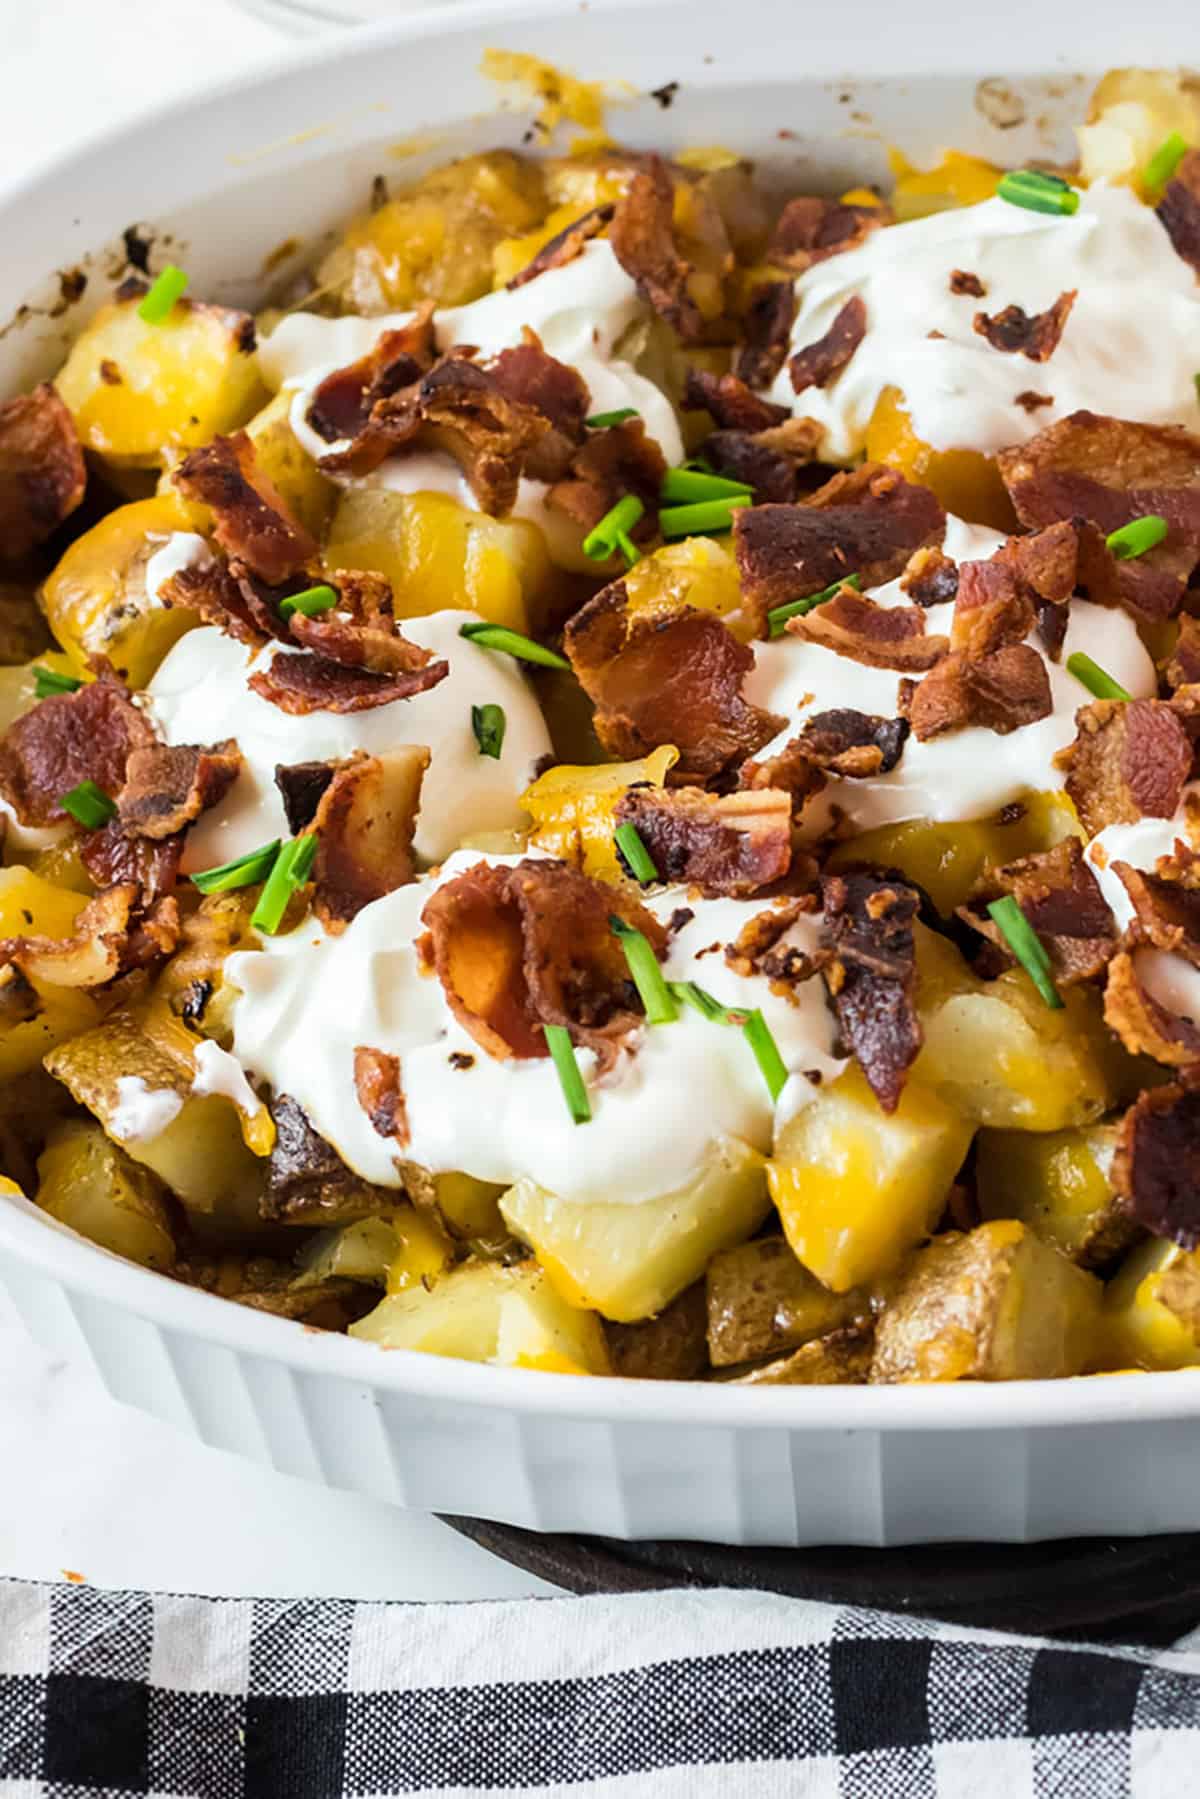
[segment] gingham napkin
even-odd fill
[[[388,1795],[489,1796],[542,1794],[844,1799],[1192,1799],[1200,1792],[1200,1653],[1064,1645],[751,1593],[711,1591],[450,1605],[196,1598],[11,1581],[0,1583],[0,1799],[338,1799]]]

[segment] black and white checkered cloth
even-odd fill
[[[356,1799],[386,1795],[630,1795],[685,1799],[1027,1799],[1195,1799],[1200,1793],[1200,1654],[1069,1646],[751,1593],[697,1592],[448,1605],[307,1600],[218,1600],[0,1581],[0,1799]]]

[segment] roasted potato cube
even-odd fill
[[[666,545],[641,559],[623,577],[630,615],[664,616],[685,606],[714,613],[727,619],[741,607],[741,585],[733,556],[723,543],[704,537],[695,537]]]
[[[1200,85],[1195,76],[1176,70],[1119,69],[1108,72],[1095,88],[1088,110],[1088,122],[1077,130],[1082,178],[1087,184],[1102,179],[1134,185],[1143,191],[1142,175],[1154,152],[1175,131],[1191,144],[1200,141]]]
[[[506,1239],[508,1234],[499,1209],[499,1201],[506,1190],[502,1184],[486,1182],[459,1172],[431,1173],[415,1164],[405,1163],[399,1166],[406,1190],[415,1205],[430,1215],[435,1223],[460,1242],[482,1241],[494,1242]]]
[[[558,765],[546,771],[522,795],[522,805],[531,813],[534,823],[530,844],[579,868],[590,876],[614,882],[624,879],[613,840],[616,806],[631,785],[647,783],[662,787],[668,771],[679,758],[674,746],[661,746],[643,760],[591,766]]]
[[[865,1384],[869,1377],[873,1353],[874,1332],[871,1323],[858,1323],[845,1326],[808,1342],[789,1354],[732,1376],[732,1384],[750,1386],[808,1384]]]
[[[707,1308],[703,1282],[695,1282],[667,1306],[657,1317],[633,1324],[604,1323],[604,1330],[615,1373],[624,1377],[687,1380],[699,1378],[710,1367],[706,1332]]]
[[[0,1081],[8,1081],[39,1066],[44,1056],[60,1043],[95,1024],[99,1015],[95,1002],[85,991],[34,980],[6,988],[0,1008]],[[60,941],[73,936],[77,915],[85,903],[84,895],[53,885],[21,865],[0,869],[0,938],[40,934]]]
[[[857,1290],[838,1294],[828,1289],[799,1262],[785,1237],[761,1237],[713,1257],[706,1274],[708,1343],[711,1362],[717,1367],[750,1362],[796,1347],[871,1312],[870,1295]]]
[[[268,398],[257,368],[252,319],[243,312],[186,299],[179,301],[162,324],[147,324],[139,317],[140,291],[120,295],[101,307],[76,340],[55,384],[72,415],[84,448],[117,467],[151,469],[166,466],[172,456],[209,442],[214,436],[239,429]]]
[[[318,1284],[330,1278],[345,1278],[399,1292],[422,1282],[432,1283],[450,1265],[454,1246],[434,1222],[410,1204],[401,1204],[386,1215],[361,1219],[340,1227],[320,1232],[306,1246],[300,1257],[296,1286]]]
[[[886,1114],[854,1063],[834,1082],[821,1088],[783,1128],[768,1168],[769,1186],[792,1251],[819,1282],[839,1295],[889,1274],[935,1225],[970,1143],[973,1127],[922,1082],[909,1078],[895,1113]]]
[[[919,1252],[877,1324],[876,1345],[871,1371],[872,1382],[1037,1379],[1055,1378],[1081,1373],[1095,1352],[1102,1288],[1096,1278],[1075,1266],[1018,1220],[997,1220],[981,1225],[968,1234],[946,1233]]]
[[[891,159],[896,179],[891,199],[894,212],[901,222],[927,216],[936,212],[978,204],[995,194],[1002,170],[987,161],[958,151],[947,151],[939,163],[929,170],[918,169],[897,152],[892,152]]]
[[[512,1232],[531,1246],[556,1287],[574,1305],[591,1308],[615,1322],[635,1322],[656,1314],[701,1275],[713,1254],[752,1235],[769,1210],[763,1157],[741,1141],[727,1138],[712,1146],[703,1174],[682,1190],[640,1203],[568,1201],[550,1194],[527,1178],[517,1182],[501,1200],[501,1211]]]
[[[994,460],[974,449],[935,450],[916,435],[903,391],[891,386],[882,390],[868,426],[865,447],[868,460],[882,462],[900,470],[907,480],[930,487],[947,511],[971,522],[1006,531],[1016,530],[1015,514]]]
[[[165,966],[154,989],[154,1002],[176,1018],[228,1046],[231,1039],[229,1015],[240,991],[225,980],[225,964],[232,953],[258,950],[261,941],[249,924],[257,898],[256,890],[242,889],[205,896],[196,909],[184,918],[180,947]]]
[[[1103,1367],[1167,1370],[1200,1365],[1200,1251],[1186,1251],[1171,1242],[1154,1239],[1133,1250],[1106,1289],[1103,1319],[1101,1360]]]
[[[1109,1178],[1117,1131],[1116,1125],[1102,1124],[1049,1133],[982,1131],[977,1141],[975,1166],[977,1199],[983,1219],[1017,1218],[1030,1226],[1039,1237],[1085,1268],[1103,1267],[1139,1236],[1139,1227],[1114,1193]]]
[[[38,1161],[37,1203],[50,1215],[102,1247],[149,1268],[164,1270],[174,1266],[176,1247],[162,1185],[148,1169],[135,1162],[93,1122],[75,1119],[58,1124]]]

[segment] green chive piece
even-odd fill
[[[589,1122],[592,1114],[585,1084],[578,1065],[568,1030],[563,1025],[543,1025],[544,1036],[556,1069],[569,1114],[577,1126]]]
[[[1179,164],[1189,148],[1187,140],[1177,131],[1173,131],[1156,150],[1148,162],[1143,173],[1143,184],[1147,191],[1153,194],[1161,192],[1174,176]]]
[[[78,823],[90,830],[99,829],[117,814],[117,805],[93,780],[86,779],[61,797],[59,803]]]
[[[631,418],[635,418],[641,416],[636,408],[625,407],[593,415],[584,419],[585,426],[591,429],[602,429],[619,425]]]
[[[1131,701],[1132,695],[1090,657],[1082,652],[1074,652],[1067,658],[1066,667],[1096,698],[1121,701]]]
[[[81,679],[60,673],[38,664],[34,669],[35,697],[39,700],[56,695],[77,691],[82,685]]]
[[[317,837],[309,833],[290,840],[279,850],[251,917],[251,926],[264,934],[273,936],[278,930],[292,896],[308,879],[316,853]]]
[[[566,658],[531,639],[509,628],[483,621],[461,625],[460,636],[482,648],[502,652],[521,660],[547,667],[566,670],[571,666]]]
[[[287,619],[297,612],[309,617],[322,613],[336,607],[339,596],[334,588],[326,584],[319,584],[286,597],[279,602],[279,613],[282,618]]]
[[[471,709],[472,728],[481,756],[500,759],[506,728],[506,715],[503,707],[497,704],[486,704],[482,706],[473,705]]]
[[[708,1022],[741,1026],[745,1025],[749,1016],[744,1010],[727,1008],[694,981],[668,983],[669,990],[673,997],[693,1009]]]
[[[618,937],[632,977],[642,1000],[648,1025],[656,1025],[674,1022],[678,1017],[678,1007],[663,975],[656,952],[645,934],[629,925],[617,915],[610,915],[609,922],[613,934]]]
[[[660,512],[659,521],[664,538],[671,539],[712,532],[725,532],[732,528],[734,511],[751,503],[747,496],[736,496],[731,498],[714,499],[667,508]]]
[[[1016,959],[1029,975],[1035,987],[1047,1006],[1052,1009],[1062,1009],[1063,1003],[1054,984],[1049,957],[1039,937],[1026,918],[1015,898],[1010,895],[989,903],[987,909]]]
[[[138,316],[148,325],[158,325],[165,321],[183,295],[189,284],[189,276],[174,264],[167,264],[138,305]]]
[[[788,1078],[788,1072],[772,1033],[760,1010],[756,1009],[749,1014],[743,1026],[743,1033],[754,1054],[773,1103],[777,1101]]]
[[[273,867],[280,849],[279,838],[235,860],[193,874],[189,877],[193,885],[204,894],[236,890],[265,880]]]
[[[1129,560],[1139,557],[1158,545],[1166,538],[1169,528],[1168,521],[1160,515],[1150,514],[1137,518],[1106,536],[1107,547],[1118,560]]]
[[[628,567],[632,567],[642,559],[641,553],[626,532],[618,532],[617,537],[617,546],[625,556]]]
[[[668,470],[662,481],[659,497],[665,502],[699,502],[732,498],[751,498],[753,490],[749,485],[685,466]]]
[[[1001,178],[996,190],[998,197],[1012,204],[1041,213],[1068,216],[1077,212],[1080,198],[1078,192],[1060,177],[1032,169],[1021,169],[1008,172]]]
[[[621,858],[631,874],[641,884],[659,880],[659,872],[635,825],[628,821],[618,826],[614,833],[614,842]]]
[[[862,576],[853,574],[834,583],[819,593],[771,609],[767,615],[770,638],[777,638],[784,634],[788,619],[806,614],[834,597],[842,587],[849,587],[859,592],[862,586]]]
[[[627,494],[604,516],[584,540],[582,546],[584,554],[592,560],[605,561],[615,554],[622,536],[626,536],[645,514],[645,504],[635,495]]]

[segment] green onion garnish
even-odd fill
[[[767,617],[770,638],[776,638],[784,634],[787,622],[791,618],[804,615],[834,597],[842,587],[847,586],[861,592],[862,577],[854,573],[844,579],[835,582],[819,593],[773,608],[768,612]]]
[[[620,548],[630,566],[640,560],[640,553],[628,535],[645,513],[644,503],[635,495],[627,494],[605,515],[583,541],[583,553],[591,559],[601,561],[609,560]]]
[[[743,1033],[754,1054],[764,1078],[772,1103],[776,1102],[788,1078],[788,1072],[774,1038],[760,1010],[756,1009],[748,1015],[743,1026]]]
[[[632,876],[641,884],[659,880],[658,870],[635,825],[631,822],[626,822],[617,827],[614,833],[614,841],[619,854]]]
[[[331,585],[320,584],[285,597],[279,603],[279,612],[282,618],[287,619],[297,612],[310,617],[331,609],[337,605],[339,596]]]
[[[59,803],[75,820],[89,830],[99,829],[117,814],[117,805],[94,781],[87,779],[62,796]]]
[[[1153,154],[1143,171],[1143,185],[1151,194],[1163,190],[1173,177],[1189,146],[1187,140],[1177,131],[1173,131]]]
[[[601,429],[619,425],[631,418],[635,418],[641,416],[636,408],[626,407],[601,413],[585,418],[584,423],[586,427],[593,429]]]
[[[292,839],[279,850],[250,920],[252,927],[267,935],[277,933],[292,896],[308,879],[317,850],[317,837],[308,833]]]
[[[1158,545],[1166,538],[1169,529],[1168,522],[1162,515],[1149,514],[1135,519],[1106,536],[1107,547],[1118,560],[1127,560],[1139,557]]]
[[[713,499],[668,508],[660,511],[659,522],[664,538],[670,539],[711,532],[725,532],[732,528],[734,511],[751,503],[747,496],[740,495],[721,499]]]
[[[506,730],[506,713],[499,704],[486,704],[482,706],[473,705],[471,709],[471,722],[480,755],[496,759],[500,758]]]
[[[564,1026],[549,1024],[543,1026],[544,1036],[556,1069],[569,1114],[577,1125],[589,1122],[592,1116],[587,1090],[578,1066],[568,1030]]]
[[[678,1007],[663,975],[655,950],[647,937],[616,915],[609,915],[610,928],[620,941],[630,972],[643,1003],[647,1024],[654,1025],[674,1022],[678,1016]]]
[[[61,674],[42,665],[36,665],[34,671],[35,697],[39,700],[55,695],[77,691],[82,685],[81,679],[68,675]]]
[[[1003,174],[996,190],[998,197],[1014,205],[1045,214],[1072,215],[1078,211],[1080,194],[1060,177],[1036,170],[1020,169]]]
[[[564,656],[505,626],[480,621],[461,625],[460,636],[486,649],[503,652],[521,660],[556,669],[568,669],[570,665]]]
[[[137,307],[138,315],[148,325],[157,325],[164,322],[184,293],[189,283],[189,276],[174,264],[167,264]]]
[[[1067,658],[1066,665],[1068,672],[1075,676],[1096,698],[1109,700],[1130,701],[1133,696],[1090,657],[1082,652],[1074,652]]]
[[[673,997],[690,1007],[708,1022],[744,1026],[749,1016],[744,1010],[727,1008],[695,982],[669,982],[669,990]]]
[[[1010,895],[989,903],[987,910],[1019,964],[1025,969],[1046,1005],[1052,1009],[1062,1009],[1063,1004],[1052,979],[1050,959],[1036,932],[1026,918],[1015,898]]]
[[[265,880],[270,873],[280,849],[279,838],[235,860],[193,874],[189,877],[193,885],[204,894],[236,890]]]
[[[696,502],[734,498],[750,499],[754,490],[748,485],[707,472],[683,467],[668,470],[662,481],[660,497],[663,501]]]

